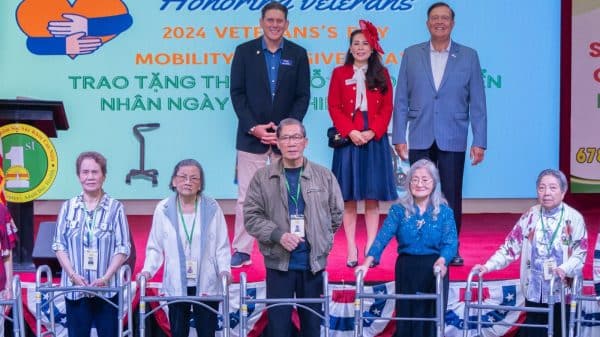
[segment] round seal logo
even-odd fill
[[[4,185],[6,198],[9,202],[22,203],[37,199],[49,189],[56,177],[58,165],[56,151],[50,139],[40,130],[32,126],[25,124],[15,123],[0,127],[0,137],[2,137],[3,163],[3,170],[5,174]]]

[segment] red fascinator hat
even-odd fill
[[[379,38],[377,29],[371,22],[364,20],[359,20],[360,29],[370,45],[374,50],[381,54],[385,54],[383,50],[379,43]]]

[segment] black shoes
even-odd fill
[[[352,261],[346,261],[346,266],[349,268],[353,268],[357,267],[358,263],[358,261],[356,260]]]
[[[355,268],[358,264],[358,258],[355,260],[347,260],[346,262],[346,266],[349,268]],[[356,252],[357,258],[358,256],[358,249],[357,247]]]

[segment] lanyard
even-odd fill
[[[180,200],[181,199],[177,198],[178,210],[179,210],[180,220],[182,222],[187,240],[190,246],[191,246],[192,242],[192,238],[195,228],[197,211],[198,199],[197,197],[195,201],[194,214],[193,223],[192,225],[191,232],[188,232],[188,229],[184,218]]]
[[[564,209],[564,205],[561,209],[561,212],[560,217],[550,241],[547,247],[548,247],[548,254],[551,251],[553,242],[554,241],[556,237],[562,221],[563,217]],[[544,221],[543,219],[542,208],[540,208],[540,219],[542,226],[543,231],[545,236],[546,231]]]
[[[96,214],[98,207],[96,207],[93,211],[91,218],[86,210],[85,214],[86,218],[85,225],[87,242],[86,246],[90,246],[91,244],[93,232],[93,226],[95,225],[96,221]]]
[[[296,213],[297,216],[298,212],[298,205],[300,194],[300,178],[302,174],[303,170],[303,168],[300,169],[300,175],[299,173],[297,187],[295,197],[291,192],[290,187],[287,178],[287,174],[285,177],[285,183],[288,194],[290,198],[294,204]]]

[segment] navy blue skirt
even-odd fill
[[[371,200],[386,201],[397,200],[397,191],[393,172],[392,149],[389,143],[387,135],[378,140],[373,139],[366,144],[361,146],[357,146],[353,144],[340,148],[334,149],[332,165],[332,170],[338,181],[345,201]],[[366,124],[368,123],[367,118],[367,113],[363,111],[363,118]]]

